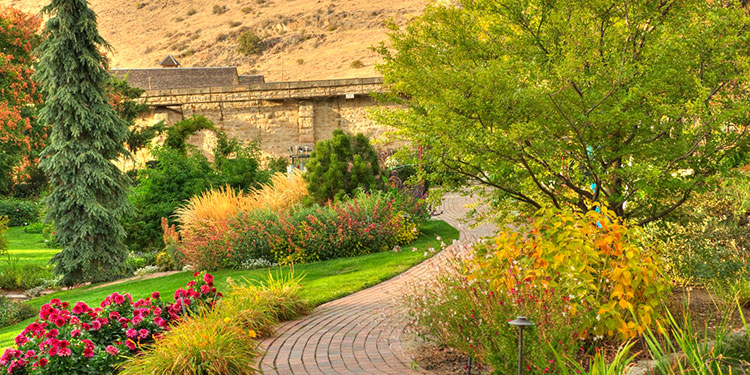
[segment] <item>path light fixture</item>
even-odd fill
[[[518,344],[518,375],[522,375],[523,351],[523,328],[534,325],[534,323],[528,320],[525,316],[520,316],[515,319],[509,322],[510,325],[519,327]]]

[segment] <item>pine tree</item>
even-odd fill
[[[46,172],[53,190],[47,200],[48,210],[46,219],[55,222],[56,238],[64,250],[53,258],[56,273],[63,276],[62,283],[68,285],[80,282],[111,280],[123,274],[126,251],[123,241],[125,233],[119,221],[131,209],[127,199],[128,179],[111,161],[128,153],[123,144],[128,134],[127,124],[119,118],[108,102],[105,89],[109,76],[106,57],[102,55],[101,48],[110,48],[97,31],[96,14],[88,7],[86,0],[53,0],[42,11],[50,17],[46,25],[46,39],[40,46],[37,53],[40,57],[34,78],[40,83],[46,98],[46,105],[40,112],[40,120],[53,127],[49,146],[45,149],[40,167]]]
[[[338,129],[334,131],[331,139],[318,142],[308,164],[306,178],[308,182],[308,188],[313,199],[319,202],[351,196],[356,189],[361,188],[368,190],[374,189],[376,185],[376,178],[380,173],[379,163],[377,154],[366,136],[359,134],[353,136]]]

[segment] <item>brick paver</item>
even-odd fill
[[[264,340],[261,345],[265,352],[260,361],[260,368],[264,374],[298,375],[361,374],[425,374],[425,372],[412,369],[410,360],[403,352],[400,339],[405,329],[406,323],[394,303],[394,298],[400,296],[407,284],[430,276],[434,263],[439,262],[444,254],[439,254],[390,280],[340,299],[321,305],[310,314],[301,319],[284,323],[279,328],[275,337]],[[460,231],[461,242],[492,235],[494,228],[487,224],[474,229],[462,222],[473,199],[450,193],[445,198],[436,218],[446,221]]]

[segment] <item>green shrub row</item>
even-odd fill
[[[6,216],[10,219],[9,226],[17,226],[26,225],[39,221],[39,205],[37,201],[24,199],[10,198],[0,199],[0,216]]]

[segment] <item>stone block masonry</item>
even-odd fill
[[[142,100],[151,105],[151,111],[142,117],[141,121],[147,123],[163,120],[169,125],[193,115],[202,115],[213,121],[217,128],[242,141],[260,141],[262,151],[279,156],[287,155],[290,147],[300,145],[312,145],[319,140],[330,138],[335,128],[354,133],[360,132],[375,140],[389,129],[373,121],[369,115],[371,109],[379,105],[369,94],[384,92],[382,77],[347,79],[291,82],[261,82],[240,86],[163,90],[149,90],[144,93]],[[203,132],[192,137],[189,142],[204,150],[210,150],[216,140],[210,132]]]

